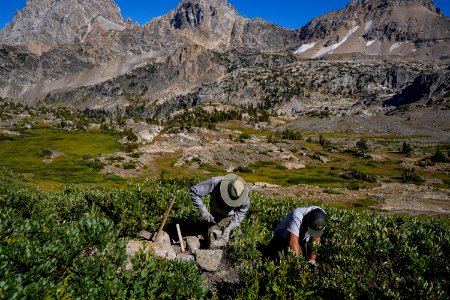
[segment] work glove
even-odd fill
[[[216,224],[214,217],[212,216],[206,208],[201,208],[200,211],[203,220],[209,223]]]
[[[232,231],[228,228],[225,228],[222,233],[222,235],[220,239],[224,241],[226,245],[227,242],[228,243],[230,236],[230,231]]]
[[[309,264],[311,268],[315,269],[317,266],[316,261],[312,259],[310,259],[308,260],[308,264]]]

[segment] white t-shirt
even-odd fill
[[[276,226],[275,233],[285,239],[288,239],[288,232],[289,232],[299,237],[300,240],[309,240],[310,237],[307,231],[304,236],[300,237],[300,230],[303,220],[304,216],[311,211],[315,209],[320,209],[325,212],[322,208],[315,206],[311,206],[305,207],[296,208],[288,213],[284,220]]]

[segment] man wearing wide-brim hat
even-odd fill
[[[289,251],[298,256],[304,256],[312,266],[316,266],[316,254],[312,249],[308,249],[308,243],[312,241],[312,244],[318,245],[326,225],[327,215],[323,208],[316,206],[311,206],[307,207],[298,207],[289,212],[285,218],[276,226],[274,237],[268,246],[272,258],[276,258],[282,251]]]
[[[191,187],[190,192],[190,196],[195,206],[202,215],[202,219],[212,225],[208,231],[208,247],[212,249],[218,249],[223,247],[228,243],[230,234],[232,230],[240,225],[244,218],[250,206],[249,189],[244,180],[235,174],[227,174],[226,176],[214,177]],[[201,199],[210,194],[210,212],[205,206]]]

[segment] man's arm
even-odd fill
[[[201,211],[206,209],[206,208],[202,200],[202,198],[212,192],[217,183],[221,180],[217,177],[213,177],[196,185],[191,187],[190,192],[190,196],[192,200],[195,207]]]
[[[290,232],[288,232],[288,241],[290,249],[293,251],[296,256],[301,256],[302,254],[299,242],[299,237],[294,234]]]
[[[234,212],[234,215],[229,224],[226,228],[226,230],[230,232],[233,229],[239,226],[240,226],[248,211],[250,206],[250,200],[248,196],[247,198],[243,205],[239,207],[236,208]]]

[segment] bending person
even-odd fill
[[[208,247],[211,249],[216,249],[224,247],[228,242],[231,231],[240,225],[244,218],[250,206],[249,189],[243,179],[234,174],[228,174],[223,177],[213,177],[190,188],[190,196],[195,206],[202,215],[202,219],[209,223],[211,226],[208,230]],[[208,211],[202,200],[206,195],[210,195],[210,208],[211,212]]]
[[[311,242],[315,245],[318,245],[326,225],[327,216],[325,212],[321,207],[314,206],[296,208],[288,213],[284,220],[276,227],[274,237],[268,246],[271,253],[272,258],[276,258],[280,253],[282,251],[291,251],[298,256],[304,256],[311,265],[315,266],[317,255],[312,249],[308,249],[308,243]]]

